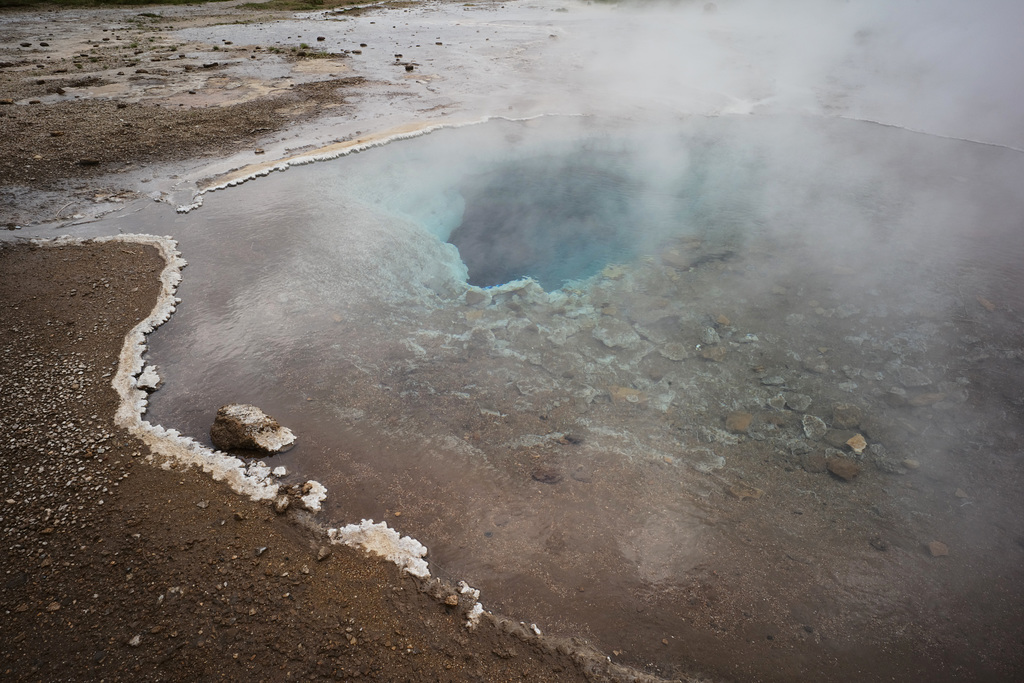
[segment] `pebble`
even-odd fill
[[[947,545],[939,541],[932,541],[925,545],[927,545],[928,550],[932,557],[949,556],[949,549]]]
[[[836,404],[833,410],[833,423],[837,426],[844,429],[855,429],[859,426],[862,419],[862,411],[856,406],[848,404]]]
[[[629,324],[616,319],[604,319],[593,329],[592,336],[606,346],[610,348],[632,348],[640,343],[641,339]]]
[[[785,396],[785,404],[792,410],[798,412],[805,412],[810,406],[812,402],[812,397],[802,394],[792,393]]]
[[[857,434],[846,441],[846,445],[850,447],[854,452],[859,455],[863,453],[868,444],[865,439],[861,434]]]
[[[539,465],[532,470],[531,474],[531,478],[536,481],[548,484],[556,484],[563,480],[563,476],[560,470],[554,466],[546,465]]]
[[[720,343],[721,339],[717,331],[712,327],[704,327],[701,332],[700,337],[700,343],[707,345],[715,345]]]
[[[834,458],[828,460],[828,470],[836,476],[846,481],[851,481],[861,473],[861,466],[852,460],[845,458]]]
[[[829,430],[824,421],[817,417],[812,415],[804,415],[802,419],[803,430],[807,438],[818,441],[823,438]]]

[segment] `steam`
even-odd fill
[[[705,114],[797,113],[865,119],[935,134],[1024,148],[1024,43],[1019,40],[1019,27],[1024,24],[1024,4],[1010,0],[983,0],[979,2],[896,0],[721,0],[708,12],[704,2],[621,5],[606,11],[613,17],[603,22],[566,21],[555,34],[567,66],[554,75],[590,107]]]

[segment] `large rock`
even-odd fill
[[[281,426],[277,421],[264,413],[258,407],[244,404],[229,404],[218,409],[217,415],[210,432],[213,443],[220,450],[246,450],[273,454],[286,450],[294,444],[296,438],[290,430]]]

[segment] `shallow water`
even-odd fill
[[[940,680],[965,671],[978,678],[1012,678],[1014,661],[994,648],[1020,636],[1021,526],[1018,501],[1022,390],[1024,199],[1017,190],[1024,154],[842,119],[722,118],[631,123],[568,119],[492,123],[433,134],[329,162],[301,167],[207,195],[204,207],[172,222],[188,266],[175,317],[153,335],[149,356],[167,382],[152,398],[149,420],[203,440],[218,405],[237,401],[257,404],[299,434],[299,446],[272,461],[327,485],[326,521],[383,520],[428,545],[433,570],[483,588],[483,604],[554,632],[587,637],[618,659],[670,676],[695,671],[768,680],[874,679]],[[849,403],[862,415],[850,429],[871,444],[859,457],[843,441],[834,408]],[[527,273],[539,279],[465,294],[477,268],[468,250],[485,244],[482,285]],[[845,458],[863,470],[851,483],[821,471],[826,462]],[[803,415],[820,417],[831,431],[809,437]],[[950,556],[932,559],[922,547],[934,539],[948,544]],[[752,415],[746,431],[726,428],[733,411]],[[485,239],[496,228],[506,242]]]

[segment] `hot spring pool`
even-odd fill
[[[433,571],[481,587],[483,604],[554,633],[586,637],[617,659],[668,676],[692,672],[766,680],[820,680],[856,670],[865,678],[919,678],[946,642],[961,642],[953,655],[976,666],[990,628],[1015,628],[1016,607],[992,589],[1021,579],[1018,453],[1021,418],[1022,195],[1013,186],[1024,170],[1024,156],[1013,151],[845,120],[726,117],[648,122],[552,118],[447,129],[328,162],[303,166],[208,195],[201,210],[173,219],[172,232],[188,262],[178,313],[152,336],[148,356],[167,382],[152,398],[148,419],[204,441],[217,406],[236,401],[257,404],[299,434],[299,446],[272,461],[328,487],[324,521],[383,520],[428,545]],[[921,548],[935,539],[956,550],[938,563]],[[955,622],[945,616],[965,590],[974,596]]]

